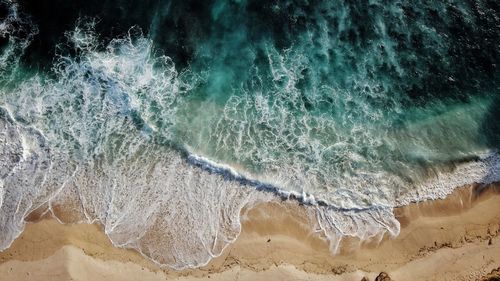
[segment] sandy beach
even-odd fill
[[[144,280],[299,281],[422,281],[500,281],[500,55],[500,1],[486,0],[421,1],[249,0],[124,0],[118,1],[0,0],[0,281],[140,281]]]
[[[98,224],[61,224],[53,218],[32,216],[24,231],[7,251],[0,253],[0,280],[222,280],[363,280],[468,280],[498,280],[500,273],[500,184],[485,187],[469,186],[460,188],[445,199],[416,203],[393,210],[401,224],[401,233],[396,237],[378,237],[362,243],[353,239],[343,239],[339,255],[332,256],[321,233],[312,232],[301,214],[301,207],[295,202],[272,202],[259,205],[242,213],[242,231],[236,242],[225,249],[222,255],[214,259],[205,268],[177,271],[161,268],[135,251],[113,247],[111,243]],[[383,271],[391,279],[383,279]]]
[[[500,281],[500,5],[498,0],[415,1],[270,0],[122,0],[118,1],[58,0],[0,0],[0,281],[125,281],[160,280],[407,281]]]

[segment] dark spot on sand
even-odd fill
[[[383,272],[382,272],[376,277],[375,281],[391,281],[391,279],[387,273]]]

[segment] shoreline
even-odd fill
[[[363,242],[353,238],[342,239],[339,255],[331,256],[326,239],[318,232],[311,232],[301,208],[297,202],[277,201],[259,204],[241,214],[242,231],[236,241],[228,246],[219,257],[215,258],[202,268],[179,271],[161,268],[134,250],[113,247],[99,225],[79,224],[62,225],[52,218],[32,216],[24,231],[5,252],[0,252],[0,276],[9,276],[8,280],[45,280],[36,278],[50,272],[52,280],[136,280],[140,276],[141,280],[206,280],[233,280],[238,276],[239,280],[308,280],[361,280],[364,276],[373,281],[381,272],[387,272],[393,280],[477,280],[489,274],[499,275],[500,258],[500,183],[481,188],[478,184],[459,188],[446,198],[413,203],[393,210],[401,226],[401,233],[392,239],[386,235]]]

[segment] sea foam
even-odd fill
[[[221,253],[225,247],[237,238],[241,230],[241,212],[259,203],[283,199],[299,201],[309,220],[312,232],[322,232],[329,242],[332,254],[338,253],[341,238],[348,236],[366,240],[386,235],[399,235],[400,227],[392,208],[418,201],[444,197],[458,186],[474,183],[488,183],[500,180],[500,156],[483,144],[471,144],[471,138],[481,130],[478,121],[492,105],[490,100],[479,98],[452,108],[441,102],[425,107],[405,111],[400,100],[387,94],[386,86],[368,77],[366,69],[378,64],[378,59],[365,57],[359,71],[345,77],[352,90],[322,84],[321,72],[328,70],[319,64],[317,72],[310,73],[313,62],[304,54],[313,45],[321,44],[320,51],[327,52],[329,42],[323,33],[319,43],[313,37],[302,38],[306,43],[283,51],[267,41],[259,46],[265,67],[249,66],[243,76],[249,78],[236,88],[228,89],[225,83],[235,77],[217,70],[196,72],[196,66],[179,70],[172,59],[155,49],[153,41],[136,28],[102,46],[93,21],[79,21],[73,30],[66,32],[66,40],[57,54],[51,72],[19,75],[23,71],[19,59],[38,29],[27,17],[18,13],[16,2],[10,2],[10,13],[0,26],[0,31],[10,35],[7,49],[1,54],[2,90],[0,100],[0,249],[6,249],[23,230],[26,216],[37,209],[49,212],[62,223],[100,223],[114,246],[135,249],[158,264],[180,269],[202,266]],[[388,58],[398,73],[404,71],[397,61],[393,43],[388,38],[385,24],[379,20],[377,27]],[[306,74],[311,76],[308,97],[300,89]],[[203,91],[229,93],[227,98],[220,94],[205,98]],[[463,128],[455,135],[443,132],[443,128]],[[457,144],[449,152],[440,155],[447,143]],[[25,28],[21,37],[16,37],[17,28]],[[327,25],[326,18],[320,18],[318,25]],[[234,34],[230,40],[244,40]],[[248,57],[258,56],[250,51]]]

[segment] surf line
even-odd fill
[[[368,211],[392,209],[390,206],[373,206],[365,208],[342,208],[320,199],[315,198],[314,195],[304,192],[302,194],[294,191],[286,191],[275,185],[246,177],[228,165],[216,162],[202,156],[187,151],[187,163],[210,173],[222,176],[225,180],[238,182],[239,184],[252,187],[259,191],[271,193],[282,200],[294,200],[299,202],[299,204],[311,206],[319,206],[324,207],[330,210],[341,212],[364,212]]]

